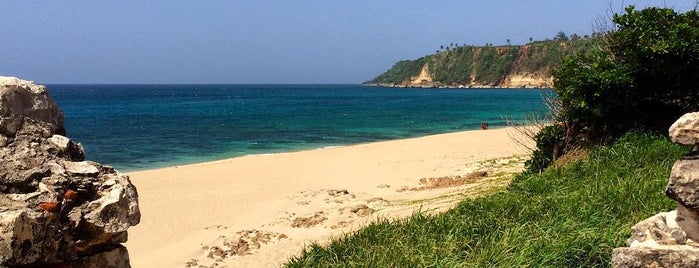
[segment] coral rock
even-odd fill
[[[670,211],[657,214],[638,223],[632,227],[632,235],[627,242],[627,246],[634,247],[642,245],[647,247],[651,246],[666,245],[685,245],[688,241],[686,233],[682,230],[676,221],[677,215],[677,211]]]
[[[57,105],[49,95],[45,87],[41,85],[35,85],[32,81],[27,81],[12,77],[0,77],[0,133],[9,136],[14,136],[22,127],[25,118],[29,118],[39,121],[47,123],[54,133],[64,134],[63,123],[64,118]]]
[[[668,184],[665,191],[666,195],[686,207],[695,209],[699,209],[699,158],[690,156],[675,162],[672,169]]]
[[[128,251],[119,244],[127,241],[127,229],[140,221],[137,191],[126,176],[107,166],[84,160],[84,151],[81,145],[64,136],[63,115],[46,91],[45,87],[14,78],[0,77],[0,267],[46,267],[57,266],[80,267],[129,267]]]
[[[680,117],[677,121],[673,123],[669,129],[669,136],[673,142],[685,145],[695,145],[699,144],[699,112],[692,113],[688,113]]]
[[[685,207],[680,204],[677,209],[677,216],[676,220],[679,227],[686,233],[687,237],[699,242],[699,212],[693,209]]]
[[[675,246],[677,247],[660,248],[638,247],[617,248],[613,250],[612,257],[612,261],[613,267],[622,268],[645,268],[649,267],[660,268],[666,268],[695,267],[699,267],[699,249],[688,246]]]

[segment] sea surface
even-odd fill
[[[84,145],[88,159],[112,166],[123,171],[131,171],[215,160],[246,155],[286,152],[422,136],[433,134],[479,129],[482,121],[488,122],[490,128],[506,126],[504,118],[524,119],[526,114],[547,114],[542,95],[551,90],[511,89],[399,89],[353,85],[47,85],[50,93],[64,113],[68,137]]]

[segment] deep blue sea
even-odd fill
[[[511,89],[399,89],[350,85],[48,85],[49,91],[65,114],[65,124],[68,136],[85,146],[88,159],[111,165],[123,171],[130,171],[214,160],[244,155],[274,153],[421,136],[432,134],[478,129],[482,121],[487,121],[491,127],[505,126],[503,117],[523,119],[525,114],[543,114],[547,112],[541,95],[549,90]]]

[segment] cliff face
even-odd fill
[[[551,74],[556,65],[562,61],[564,57],[576,53],[583,53],[594,48],[598,40],[594,39],[580,39],[573,41],[548,41],[536,42],[520,46],[487,46],[483,47],[467,46],[449,48],[445,51],[423,57],[416,60],[407,60],[396,63],[393,67],[374,79],[363,83],[367,85],[374,85],[394,87],[481,87],[546,88],[552,86],[553,78]]]

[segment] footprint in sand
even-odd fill
[[[204,227],[205,230],[216,229],[226,229],[229,227],[222,225],[211,225],[213,226]]]
[[[278,242],[289,237],[282,233],[271,232],[259,230],[243,230],[235,233],[235,235],[230,239],[225,236],[221,236],[219,240],[211,244],[201,246],[204,253],[203,259],[192,259],[184,265],[187,267],[217,267],[233,257],[252,254],[256,252],[265,245]]]
[[[387,184],[381,184],[376,187],[379,189],[383,189],[390,188],[391,186]]]
[[[291,226],[295,228],[307,228],[315,226],[321,223],[322,223],[328,219],[325,215],[324,212],[320,211],[322,212],[317,212],[310,216],[304,217],[298,217],[293,220]]]
[[[331,190],[326,190],[326,192],[329,197],[328,197],[323,200],[327,203],[332,203],[341,204],[352,199],[356,199],[356,195],[349,192],[348,190],[344,189],[329,189]]]
[[[367,216],[372,214],[375,210],[369,207],[365,204],[361,204],[352,208],[350,211],[358,216],[362,217]]]

